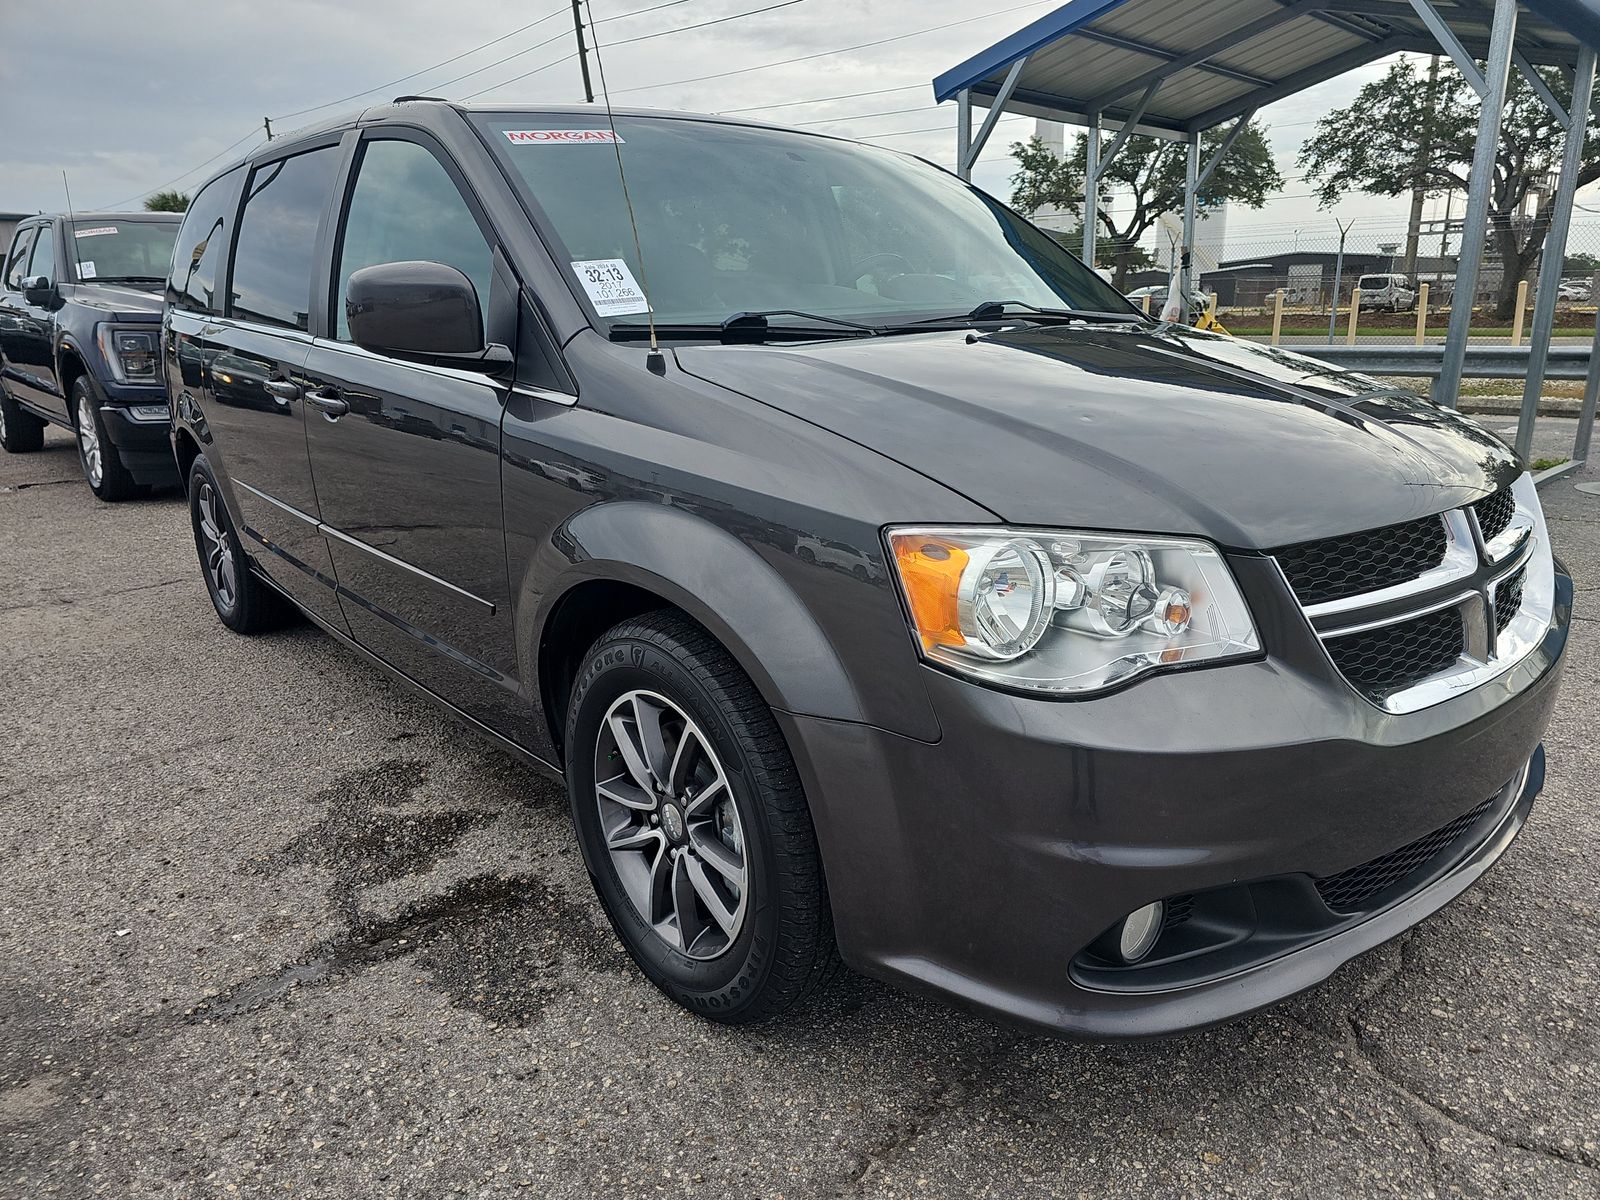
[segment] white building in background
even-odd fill
[[[1036,211],[1031,218],[1038,226],[1053,233],[1064,233],[1082,227],[1082,206],[1063,208],[1049,204]],[[1065,126],[1061,123],[1040,119],[1036,121],[1035,135],[1059,159],[1065,157]]]

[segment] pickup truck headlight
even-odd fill
[[[151,327],[122,327],[111,325],[102,325],[97,328],[97,337],[102,354],[120,383],[154,383],[158,381],[157,330]]]
[[[1203,541],[1067,531],[971,527],[892,528],[886,533],[901,589],[924,657],[982,682],[1051,694],[1085,693],[1105,689],[1162,668],[1258,655],[1261,645],[1244,600],[1217,548]]]

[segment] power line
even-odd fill
[[[700,22],[695,24],[667,29],[610,42],[609,46],[613,48],[620,46],[664,36],[691,31],[792,6],[805,0],[781,0],[779,2],[760,8]]]
[[[800,128],[818,125],[845,123],[884,116],[937,111],[939,106],[922,105],[917,107],[858,114],[850,116],[830,118],[795,123],[795,127]]]
[[[117,210],[158,192],[164,191],[228,154],[233,150],[247,142],[256,139],[257,133],[253,128],[250,133],[239,139],[203,162],[167,182],[111,205],[103,206],[109,210]]]
[[[719,115],[732,115],[742,113],[817,104],[840,100],[880,95],[909,90],[919,90],[928,86],[926,82],[898,87],[826,97],[809,100],[801,100],[768,105],[752,106],[741,108],[719,110]]]
[[[281,115],[273,119],[282,121],[344,103],[375,92],[383,91],[409,80],[455,62],[535,27],[569,11],[565,5],[536,20],[451,57],[390,81],[335,100]]]
[[[679,86],[723,78],[778,66],[790,65],[892,43],[962,25],[1053,2],[1055,0],[1029,0],[1031,2],[940,25],[842,48],[686,79],[618,89],[619,94]]]

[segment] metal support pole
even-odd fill
[[[1188,135],[1183,220],[1183,244],[1181,252],[1180,278],[1182,322],[1187,325],[1191,317],[1191,307],[1193,255],[1196,237],[1197,209],[1197,194],[1199,186],[1200,164],[1200,133],[1196,130]]]
[[[1331,299],[1329,328],[1327,342],[1331,345],[1334,340],[1339,311],[1340,294],[1342,289],[1342,265],[1347,235],[1354,222],[1353,217],[1348,223],[1336,221],[1340,234],[1336,262],[1335,277]]]
[[[1591,347],[1590,362],[1573,445],[1572,461],[1582,463],[1588,458],[1594,421],[1596,416],[1597,403],[1600,399],[1600,309],[1597,309],[1595,331]],[[1592,294],[1600,297],[1600,272],[1597,272],[1592,283]]]
[[[962,89],[957,95],[957,142],[955,162],[957,175],[962,179],[970,182],[971,172],[968,157],[971,140],[971,89]]]
[[[1096,260],[1096,234],[1097,230],[1099,177],[1101,168],[1100,151],[1100,113],[1088,113],[1089,120],[1086,133],[1086,166],[1084,192],[1082,257],[1084,262],[1093,270]]]
[[[1554,328],[1557,301],[1564,266],[1567,237],[1574,208],[1574,199],[1581,167],[1596,68],[1596,52],[1585,45],[1579,53],[1560,173],[1551,215],[1551,224],[1545,236],[1535,299],[1528,371],[1514,448],[1526,459],[1530,454],[1547,359]]]
[[[1487,235],[1487,220],[1518,12],[1518,0],[1496,0],[1476,144],[1469,177],[1469,194],[1448,330],[1437,387],[1432,394],[1437,403],[1456,408],[1480,271]]]

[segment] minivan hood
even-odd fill
[[[1223,336],[1178,329],[1054,326],[981,333],[946,332],[796,344],[688,346],[676,350],[683,370],[838,433],[947,485],[1011,523],[1202,536],[1239,549],[1265,549],[1404,521],[1469,503],[1511,480],[1520,470],[1511,451],[1481,427],[1410,393],[1293,353]]]
[[[127,284],[103,284],[81,282],[71,286],[70,298],[74,303],[89,308],[102,310],[110,316],[131,321],[160,321],[164,299],[164,287],[158,283],[145,286]]]

